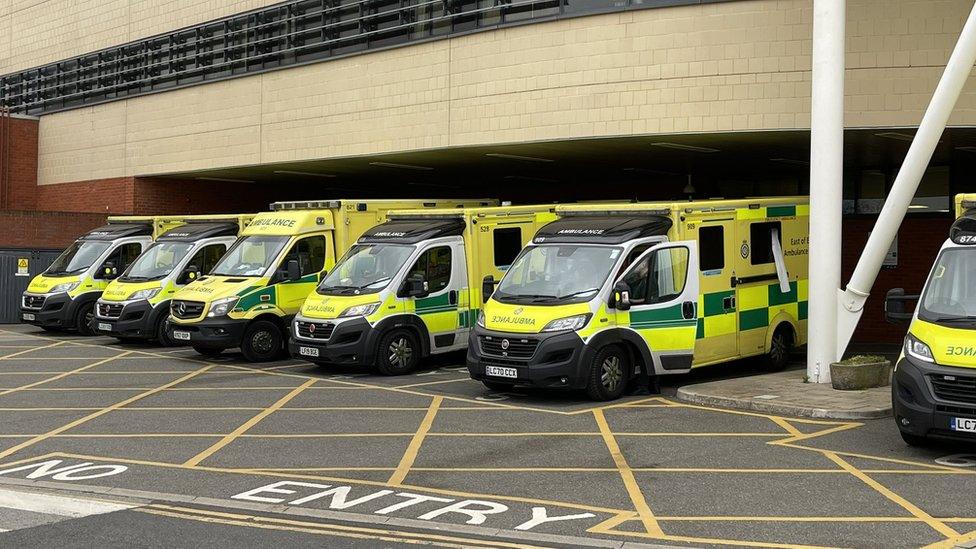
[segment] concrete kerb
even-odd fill
[[[0,485],[47,492],[70,492],[76,494],[87,494],[98,499],[107,498],[138,506],[145,506],[154,503],[169,503],[190,504],[217,508],[330,520],[360,524],[393,526],[433,532],[446,532],[486,537],[496,539],[550,543],[566,546],[590,547],[616,549],[673,549],[673,545],[644,544],[631,541],[615,540],[525,532],[476,526],[435,523],[419,520],[304,508],[278,504],[267,504],[206,497],[198,497],[167,493],[125,489],[101,486],[89,486],[55,482],[8,478],[0,478]]]

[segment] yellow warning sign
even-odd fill
[[[16,276],[29,276],[29,258],[19,258],[18,260]]]

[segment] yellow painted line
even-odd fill
[[[196,466],[202,461],[230,443],[266,417],[282,407],[288,402],[313,385],[318,380],[312,378],[300,386],[295,388],[286,395],[253,417],[210,447],[185,462],[184,466],[191,467]]]
[[[859,427],[863,425],[862,423],[845,423],[826,429],[804,434],[802,433],[794,435],[788,438],[772,442],[769,444],[789,445],[796,442],[807,440]]]
[[[300,439],[323,438],[359,438],[382,437],[411,437],[416,434],[412,432],[405,432],[401,433],[306,433],[284,434],[243,434],[239,436],[242,438],[271,439]]]
[[[46,411],[92,411],[102,409],[98,407],[42,407],[40,408],[0,408],[0,411],[7,412],[23,412]]]
[[[776,416],[773,416],[769,418],[775,423],[782,428],[789,434],[795,436],[802,436],[803,433],[784,418]]]
[[[207,365],[176,380],[133,396],[110,406],[101,409],[84,417],[52,430],[47,433],[40,435],[0,452],[0,459],[4,458],[26,448],[92,420],[120,408],[190,379],[210,369],[213,365]]]
[[[0,391],[1,396],[21,391],[30,390],[35,387],[55,381],[84,371],[90,369],[119,358],[126,356],[129,352],[125,352],[115,357],[112,357],[101,360],[92,364],[61,373],[54,376],[15,388]]]
[[[678,407],[697,409],[721,413],[747,416],[771,419],[774,417],[779,417],[771,414],[764,414],[756,412],[751,412],[739,410],[734,410],[674,401],[667,401]],[[790,418],[790,421],[807,424],[826,425],[845,425],[852,422],[845,422],[826,420],[822,420],[803,418]],[[856,426],[863,425],[856,422]]]
[[[911,523],[922,522],[920,518],[900,516],[895,517],[891,516],[810,516],[803,517],[793,516],[657,516],[658,520],[664,522],[778,522],[817,523],[821,522],[830,523]]]
[[[930,463],[905,460],[842,451],[821,449],[821,448],[790,444],[784,444],[785,447],[805,450],[817,452],[823,454],[827,452],[846,457],[853,457],[863,459],[930,469],[951,472],[958,474],[976,474],[976,471]],[[767,444],[777,444],[777,441],[772,441]]]
[[[38,347],[32,347],[23,351],[16,352],[11,354],[0,357],[0,360],[9,360],[13,358],[24,354],[46,349],[57,347],[65,343],[65,341],[59,341],[54,343]],[[48,360],[57,360],[50,357],[47,357]],[[89,357],[87,359],[89,360],[93,357]]]
[[[288,468],[266,467],[255,467],[257,468],[231,469],[235,472],[243,472],[266,473],[283,472],[287,473],[294,472],[353,472],[376,471],[395,471],[395,467],[336,467],[304,468]]]
[[[599,427],[605,443],[611,455],[632,502],[645,527],[647,533],[654,535],[664,535],[651,510],[647,503],[634,475],[620,449],[609,426],[606,421],[603,410],[598,409],[592,412]]]
[[[425,437],[429,431],[436,416],[439,408],[444,398],[440,396],[434,396],[426,413],[403,455],[395,471],[388,480],[388,484],[393,485],[401,485],[405,479],[416,459]]]
[[[459,382],[464,381],[473,381],[469,378],[456,378],[454,379],[444,380],[410,384],[406,385],[401,385],[395,386],[395,388],[402,389],[408,388],[442,384]]]
[[[852,465],[836,454],[828,451],[823,454],[839,466],[884,496],[927,524],[942,535],[952,537],[960,535],[955,530],[931,516],[923,510],[873,479]]]
[[[421,532],[412,532],[336,524],[322,523],[235,513],[220,512],[158,504],[151,504],[147,506],[133,509],[142,512],[210,523],[217,523],[276,530],[293,531],[396,543],[458,548],[475,547],[499,547],[509,549],[535,549],[540,546],[506,542],[492,539],[484,540]]]

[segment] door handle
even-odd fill
[[[449,293],[449,303],[452,305],[457,305],[458,299],[458,294],[457,290],[451,290]]]
[[[692,319],[696,317],[695,312],[696,306],[695,302],[691,301],[687,301],[682,303],[682,315],[684,319]]]

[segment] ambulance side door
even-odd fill
[[[432,354],[460,348],[459,331],[459,306],[460,290],[464,283],[465,272],[463,246],[456,242],[441,242],[428,245],[419,255],[405,276],[404,283],[417,279],[422,280],[427,293],[423,296],[406,298],[413,303],[408,303],[407,310],[412,310],[423,321],[431,337],[430,346]]]
[[[477,251],[477,256],[473,257],[471,263],[474,268],[469,279],[469,293],[471,297],[470,311],[467,317],[467,328],[473,328],[485,300],[481,293],[482,280],[489,275],[497,282],[503,278],[511,265],[534,235],[535,227],[532,219],[480,222],[476,232],[477,244],[471,252]]]
[[[699,320],[695,357],[697,362],[710,362],[733,358],[738,355],[738,305],[736,293],[732,281],[735,276],[735,255],[739,253],[736,237],[736,224],[733,212],[725,212],[719,216],[688,221],[688,236],[698,242],[700,275]]]

